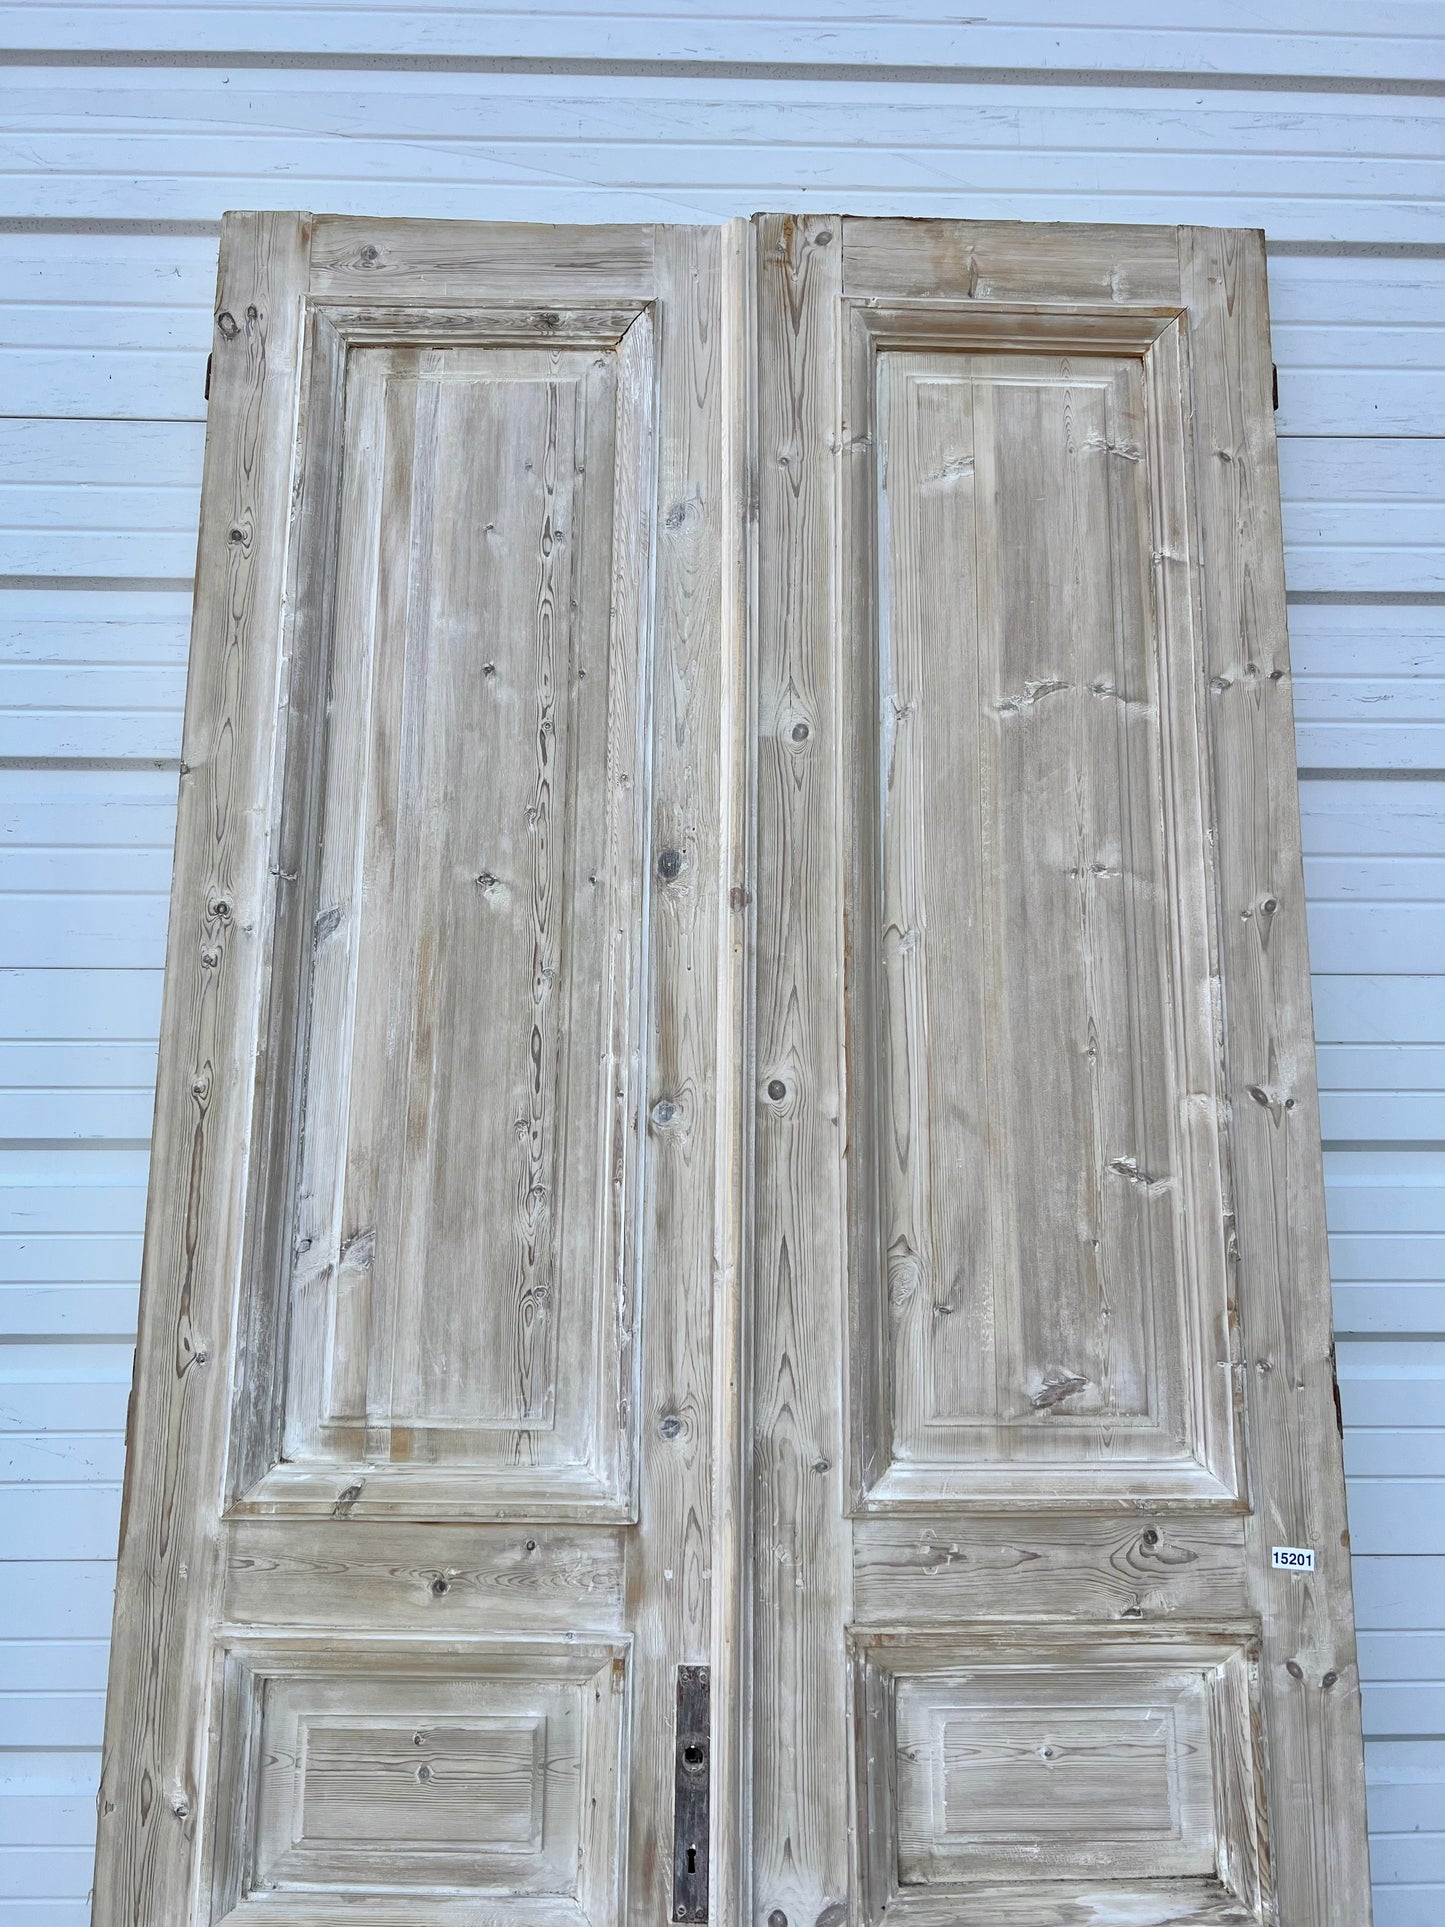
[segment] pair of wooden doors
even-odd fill
[[[1357,1687],[1329,1319],[1261,238],[1254,233],[766,216],[725,228],[556,229],[238,215],[223,236],[154,1158],[100,1818],[96,1927],[276,1921],[290,1927],[575,1927],[704,1919],[750,1927],[1362,1925],[1369,1917]]]

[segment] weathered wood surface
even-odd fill
[[[207,1736],[203,1707],[219,1573],[217,1514],[230,1389],[232,1301],[243,1248],[247,1148],[259,995],[267,963],[269,906],[267,837],[283,587],[309,223],[301,215],[238,216],[229,228],[217,287],[211,444],[201,515],[196,596],[137,1367],[128,1426],[129,1477],[122,1524],[94,1903],[96,1927],[184,1920],[189,1906]]]
[[[1359,1927],[1369,1919],[1356,1682],[1334,1408],[1260,245],[1254,235],[840,220],[810,214],[717,232],[318,224],[308,324],[304,219],[238,217],[224,263],[151,1218],[102,1812],[96,1927],[247,1917],[335,1927],[358,1893],[383,1927],[491,1918],[597,1927],[671,1911],[674,1669],[714,1665],[714,1917],[824,1927],[897,1909],[920,1927],[1191,1922]],[[1316,1575],[1270,1574],[1275,1543],[1316,1547]]]
[[[977,1513],[859,1520],[854,1527],[854,1598],[856,1622],[869,1625],[900,1619],[916,1624],[979,1619],[1006,1597],[1010,1620],[1088,1618],[1141,1622],[1218,1614],[1242,1623],[1251,1606],[1243,1565],[1244,1527],[1242,1519],[1184,1516],[1158,1524],[1150,1517],[1028,1515],[1015,1521]]]
[[[1251,1455],[1248,1571],[1264,1634],[1262,1686],[1270,1765],[1270,1830],[1281,1919],[1345,1927],[1371,1919],[1358,1684],[1333,1344],[1283,574],[1263,250],[1259,235],[1185,228],[1179,234],[1181,283],[1193,323],[1195,484],[1209,567],[1203,586],[1210,750],[1218,844],[1223,1012]],[[1269,1570],[1270,1546],[1313,1546],[1318,1570],[1302,1579]]]
[[[220,337],[252,300],[253,365],[219,383],[208,464],[206,530],[220,522],[219,564],[203,562],[187,759],[220,736],[211,807],[183,815],[176,930],[200,879],[204,956],[171,966],[171,1001],[219,978],[232,1001],[204,1018],[211,1074],[171,1010],[159,1145],[179,1222],[155,1220],[141,1356],[114,1703],[97,1926],[181,1921],[198,1880],[201,1920],[255,1916],[335,1921],[359,1892],[378,1921],[523,1917],[535,1926],[653,1920],[670,1904],[675,1667],[710,1657],[714,1437],[712,1340],[724,822],[720,246],[707,229],[567,233],[320,223],[301,360],[305,258],[293,240],[278,353],[255,355],[272,221],[228,229]],[[182,1412],[158,1483],[151,1408],[204,1367],[214,1388],[202,1429]],[[181,1129],[214,1084],[226,1108],[225,1156]],[[166,1719],[160,1764],[141,1758],[156,1698]],[[169,1532],[178,1582],[139,1530]],[[231,585],[255,545],[269,573]],[[201,1245],[204,1276],[168,1285]],[[257,657],[237,667],[232,614]],[[249,975],[232,987],[232,929]]]
[[[513,1625],[569,1631],[617,1630],[624,1620],[625,1529],[602,1532],[550,1526],[466,1526],[439,1533],[433,1526],[388,1524],[383,1534],[358,1534],[352,1521],[307,1522],[302,1528],[289,1519],[238,1522],[227,1535],[221,1616],[228,1624],[327,1629],[353,1622],[378,1630],[435,1634],[505,1630]]]
[[[567,315],[584,341],[613,330],[615,355],[572,345],[561,315],[541,346],[351,347],[341,436],[310,451],[306,477],[339,475],[327,725],[293,752],[325,769],[316,821],[298,855],[304,947],[294,1185],[282,1463],[237,1497],[248,1510],[330,1509],[347,1490],[352,1513],[492,1514],[565,1499],[572,1509],[630,1506],[630,1439],[618,1419],[631,1370],[619,1306],[636,1258],[629,1226],[637,1173],[629,1142],[638,1017],[643,633],[635,595],[650,525],[637,497],[649,483],[650,329],[644,317]],[[374,315],[362,338],[418,332],[429,341],[425,316]],[[485,1492],[459,1479],[466,1467],[491,1471]],[[326,634],[301,632],[299,652],[326,650]]]
[[[363,219],[333,215],[316,220],[312,254],[312,292],[318,299],[348,299],[369,304],[419,298],[432,304],[450,301],[550,305],[571,295],[592,305],[609,300],[649,300],[655,292],[654,229],[646,225],[570,227],[566,225]]]
[[[639,1328],[641,1360],[637,1529],[626,1537],[625,1622],[632,1636],[633,1706],[627,1919],[643,1927],[669,1919],[672,1905],[674,1736],[677,1666],[709,1662],[714,1585],[715,1193],[725,1141],[717,1135],[723,1089],[717,1016],[724,971],[721,877],[726,833],[721,570],[727,511],[722,460],[722,265],[718,234],[680,227],[655,230],[655,264],[661,354],[657,404],[657,484],[645,513],[656,518],[650,741],[651,808],[647,828],[647,1061],[642,1295],[628,1310]],[[618,582],[619,593],[642,594],[643,586]]]
[[[573,1637],[378,1641],[363,1635],[286,1638],[224,1633],[219,1642],[212,1696],[221,1797],[209,1809],[210,1919],[290,1918],[294,1887],[312,1901],[332,1899],[322,1918],[346,1918],[346,1893],[366,1894],[381,1918],[420,1919],[470,1906],[481,1893],[547,1926],[618,1917],[623,1875],[618,1811],[627,1702],[627,1643]]]
[[[1114,350],[1131,332],[1092,315],[1068,354],[1036,355],[1069,317],[1000,314],[981,326],[971,305],[949,344],[950,311],[928,310],[929,353],[917,352],[916,315],[869,310],[848,394],[849,483],[870,498],[853,507],[847,682],[855,709],[853,809],[843,840],[860,852],[845,915],[852,942],[853,1292],[888,1297],[888,1314],[854,1313],[886,1349],[859,1453],[864,1505],[933,1504],[954,1497],[1047,1505],[1104,1491],[1218,1501],[1235,1491],[1218,1133],[1193,1121],[1217,1107],[1211,916],[1200,784],[1177,330],[1151,317],[1127,358]]]
[[[757,442],[757,716],[754,1157],[746,1361],[750,1378],[751,1874],[754,1919],[841,1920],[849,1892],[846,1671],[843,1642],[850,1593],[844,1499],[842,1164],[839,823],[840,701],[834,597],[836,371],[833,350],[841,251],[837,220],[780,214],[756,220]]]
[[[1097,1879],[1101,1871],[1135,1887],[1122,1912],[1101,1908],[1100,1920],[1148,1919],[1158,1883],[1193,1876],[1193,1905],[1178,1916],[1189,1921],[1232,1901],[1244,1918],[1258,1919],[1269,1903],[1261,1888],[1262,1820],[1256,1801],[1256,1669],[1252,1633],[1216,1620],[1207,1630],[1174,1625],[1143,1628],[1056,1625],[1034,1639],[994,1624],[958,1624],[949,1635],[884,1630],[852,1639],[860,1792],[871,1810],[892,1809],[887,1838],[872,1826],[859,1837],[870,1909],[928,1918],[935,1898],[956,1897],[966,1916],[993,1884],[1017,1879],[1026,1894],[1035,1881]]]
[[[1229,698],[1288,713],[1259,236],[844,220],[841,315],[813,241],[831,222],[757,221],[759,409],[758,1137],[753,1325],[756,1902],[824,1907],[844,1788],[810,1781],[835,1744],[829,1625],[889,1623],[902,1643],[925,1638],[942,1675],[970,1675],[994,1630],[1025,1618],[1078,1638],[1074,1685],[1109,1719],[1127,1706],[1117,1667],[1085,1630],[1103,1617],[1122,1654],[1139,1653],[1177,1613],[1236,1633],[1245,1692],[1224,1718],[1185,1683],[1155,1787],[1191,1788],[1175,1849],[1150,1856],[1108,1837],[1063,1790],[1008,1896],[1002,1860],[961,1856],[953,1823],[887,1740],[898,1694],[886,1681],[855,1680],[857,1885],[865,1919],[897,1904],[917,1919],[1045,1921],[1087,1906],[1095,1919],[1367,1920],[1368,1884],[1348,1602],[1338,1597],[1342,1483],[1330,1428],[1320,1174],[1286,1147],[1318,1136],[1297,1082],[1311,1047],[1301,952],[1276,950],[1298,836],[1291,747],[1221,743]],[[813,1516],[802,1438],[828,1463],[834,1423],[853,1410],[852,1609],[834,1521]],[[1291,1593],[1265,1569],[1274,1543],[1334,1548]],[[847,1197],[850,1323],[846,1383],[836,1337],[837,1226]],[[1287,976],[1286,1009],[1254,1018],[1264,971]],[[805,723],[775,788],[779,716]],[[836,729],[829,781],[811,763],[813,728]],[[1048,1473],[1006,1439],[1034,1426]],[[1263,1184],[1272,1205],[1251,1237],[1245,1200]],[[831,1134],[841,1047],[847,1130]],[[1247,1406],[1256,1440],[1248,1480],[1238,1450]],[[1261,1066],[1239,1082],[1239,1024]],[[1080,1881],[1075,1901],[1048,1885],[1051,1870]],[[809,1601],[798,1626],[789,1577]],[[1230,1150],[1250,1168],[1233,1190]]]

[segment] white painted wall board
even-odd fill
[[[1381,1335],[1438,1331],[1445,1327],[1445,1285],[1437,1280],[1403,1281],[1338,1282],[1334,1292],[1337,1331],[1342,1335]],[[1424,1467],[1410,1467],[1410,1471],[1426,1472]]]
[[[1407,1044],[1445,1042],[1445,976],[1429,975],[1393,978],[1363,974],[1345,974],[1337,976],[1316,976],[1313,986],[1317,1042],[1399,1042]]]
[[[133,1339],[136,1327],[137,1288],[128,1278],[110,1282],[78,1284],[72,1281],[0,1285],[0,1339],[110,1335],[122,1340]],[[88,1479],[99,1475],[86,1471],[77,1475]],[[0,1468],[0,1481],[8,1476]],[[26,1477],[36,1476],[34,1468]]]
[[[1445,1433],[1434,1427],[1412,1427],[1405,1425],[1359,1426],[1349,1423],[1345,1434],[1345,1460],[1348,1477],[1408,1475],[1418,1472],[1421,1476],[1445,1476]]]
[[[770,205],[833,200],[855,212],[1263,226],[1278,240],[1430,243],[1445,239],[1439,99],[1356,95],[1182,94],[1147,88],[981,87],[863,82],[608,77],[603,83],[556,75],[177,71],[10,68],[0,95],[0,118],[15,131],[8,148],[9,197],[16,216],[55,219],[215,220],[228,205],[403,216],[424,204],[430,217],[591,221],[720,219]]]
[[[0,1375],[0,1436],[8,1432],[68,1433],[82,1414],[87,1425],[123,1432],[131,1380],[132,1345],[90,1348],[92,1352],[110,1350],[116,1354],[117,1369],[103,1375],[95,1368],[86,1376],[79,1360],[70,1375],[53,1367],[49,1377]],[[100,1636],[109,1636],[107,1622]]]
[[[5,1625],[8,1637],[24,1640],[61,1637],[108,1638],[114,1589],[114,1562],[70,1558],[59,1561],[33,1561],[8,1564],[0,1576],[0,1621]]]
[[[1362,1554],[1388,1553],[1401,1544],[1445,1542],[1445,1481],[1420,1477],[1395,1479],[1369,1478],[1360,1481],[1351,1514],[1352,1546]],[[79,1493],[86,1488],[48,1488],[75,1505],[75,1532],[78,1543],[89,1545],[88,1535],[106,1531],[105,1513],[80,1502]],[[1445,1721],[1416,1722],[1413,1718],[1408,1730],[1424,1732],[1445,1731]],[[1401,1731],[1397,1722],[1385,1723],[1372,1718],[1368,1729],[1374,1732]],[[34,1541],[43,1553],[47,1541],[43,1526]],[[27,1523],[23,1519],[16,1522],[24,1532]],[[106,1549],[102,1545],[94,1556],[101,1556]],[[1445,1681],[1439,1688],[1445,1696]]]
[[[53,1434],[0,1431],[0,1479],[32,1478],[41,1483],[82,1478],[119,1482],[124,1473],[124,1436],[120,1430]],[[0,1684],[10,1683],[5,1676],[7,1646],[0,1640]],[[99,1663],[103,1677],[105,1647],[101,1645]]]
[[[8,1556],[16,1560],[113,1559],[116,1553],[120,1487],[86,1482],[39,1485],[17,1484],[0,1487],[0,1543],[6,1544]],[[88,1724],[83,1737],[60,1737],[42,1727],[16,1741],[25,1744],[99,1745],[99,1725],[92,1730]]]
[[[1432,606],[1302,605],[1291,610],[1290,627],[1298,756],[1302,768],[1318,771],[1361,769],[1439,771],[1445,768],[1445,609]],[[1437,809],[1441,832],[1431,854],[1445,854],[1445,792],[1428,785],[1413,803],[1395,784],[1393,798],[1378,784],[1381,797],[1369,820],[1374,826],[1375,846],[1365,852],[1373,862],[1380,854],[1381,813]],[[1306,795],[1311,853],[1340,853],[1334,845],[1317,841],[1320,817],[1345,814],[1319,785],[1309,784]]]
[[[904,63],[1002,66],[1010,70],[1133,69],[1207,77],[1212,73],[1331,75],[1355,82],[1378,76],[1440,77],[1445,67],[1437,15],[1419,0],[1399,0],[1372,9],[1367,21],[1340,0],[1309,8],[1295,0],[1242,13],[1222,0],[1191,7],[1189,21],[1170,22],[1137,0],[1115,0],[1107,7],[1055,0],[1045,24],[1026,0],[1007,0],[981,20],[897,0],[792,0],[787,13],[761,14],[746,0],[679,9],[673,0],[631,0],[624,16],[595,1],[540,13],[475,4],[407,9],[366,0],[324,8],[268,1],[239,13],[215,3],[49,6],[32,1],[0,8],[0,44],[72,50],[259,50],[274,53],[556,59],[562,47],[573,59],[614,60],[837,63],[872,67]]]
[[[1301,784],[1301,820],[1306,857],[1350,855],[1384,855],[1434,857],[1445,853],[1445,781],[1433,780],[1404,783],[1364,778],[1360,780],[1307,781]]]
[[[1360,1092],[1346,1089],[1321,1091],[1321,1129],[1326,1142],[1371,1140],[1445,1143],[1445,1093],[1435,1088],[1426,1092]]]
[[[0,1845],[12,1845],[88,1847],[95,1830],[94,1801],[81,1796],[47,1794],[27,1797],[18,1797],[0,1803]]]
[[[1403,1629],[1434,1631],[1445,1629],[1445,1558],[1435,1554],[1423,1555],[1401,1554],[1386,1556],[1363,1555],[1352,1561],[1358,1625],[1364,1630]]]
[[[51,1037],[108,1040],[112,1038],[152,1039],[158,1035],[162,971],[157,967],[139,971],[103,971],[67,970],[61,980],[55,972],[23,970],[0,971],[0,999],[6,1014],[6,1027],[12,1037]]]

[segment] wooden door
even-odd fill
[[[103,1778],[95,1920],[109,1927],[229,1921],[582,1924],[672,1915],[674,1731],[678,1668],[710,1660],[711,1346],[721,792],[719,235],[705,230],[458,227],[233,216],[223,239],[145,1277]]]
[[[929,1927],[1130,1927],[1275,1920],[1297,1927],[1369,1922],[1358,1698],[1332,1354],[1261,239],[1259,234],[761,216],[751,231],[757,502],[755,1157],[749,1264],[752,1919],[783,1927],[888,1919]],[[1273,1568],[1276,1546],[1314,1566]]]
[[[669,1919],[785,1927],[1366,1926],[1359,1715],[1332,1365],[1261,251],[1256,234],[763,217],[725,229],[552,229],[231,216],[223,244],[152,1182],[101,1805],[96,1926],[610,1927]]]

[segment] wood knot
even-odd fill
[[[1063,1375],[1046,1382],[1040,1390],[1031,1396],[1030,1403],[1034,1409],[1044,1411],[1055,1409],[1062,1403],[1085,1389],[1088,1381],[1084,1377],[1076,1375]]]

